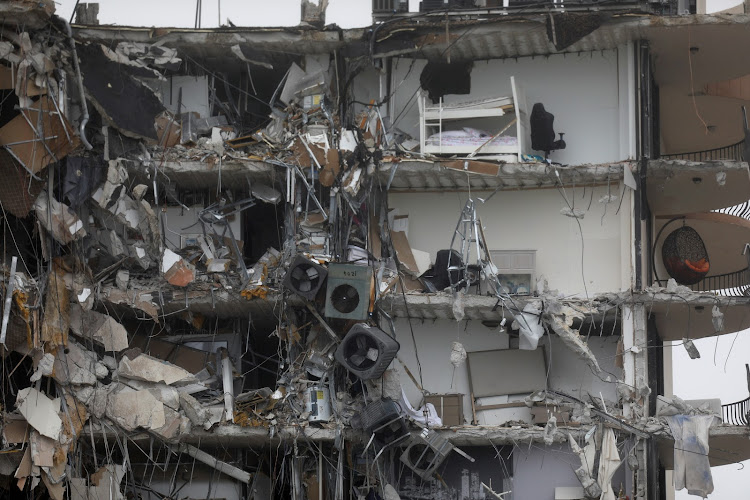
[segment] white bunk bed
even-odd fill
[[[529,121],[526,98],[523,90],[516,82],[515,78],[511,76],[512,97],[498,97],[451,104],[440,103],[432,104],[424,93],[419,99],[420,117],[420,145],[422,154],[433,154],[492,157],[514,155],[520,160],[521,155],[529,153]],[[483,131],[471,127],[471,122],[480,119],[486,124],[490,120],[492,124]]]

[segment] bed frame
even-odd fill
[[[529,152],[529,119],[525,94],[522,88],[516,82],[515,78],[511,76],[512,97],[501,97],[451,104],[440,103],[432,104],[424,93],[419,99],[420,121],[420,144],[422,154],[470,155],[479,149],[476,155],[515,155],[520,161],[520,156]],[[496,132],[511,123],[514,115],[516,121],[508,130],[518,139],[515,145],[503,145],[487,144],[483,146],[451,145],[436,144],[428,145],[427,140],[431,135],[443,132],[445,123],[453,121],[463,121],[481,118],[497,118],[497,128],[490,133]]]

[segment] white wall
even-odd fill
[[[209,85],[207,76],[173,76],[161,83],[162,100],[165,107],[174,113],[180,108],[182,113],[187,112],[195,112],[199,114],[202,119],[211,116],[211,107],[209,103]],[[182,89],[181,101],[180,100],[180,89]]]
[[[173,250],[181,248],[180,243],[180,234],[202,234],[202,227],[198,219],[198,213],[204,208],[203,205],[196,205],[187,210],[181,207],[168,206],[164,215],[164,222],[167,229],[166,234],[167,246]],[[230,221],[230,225],[235,237],[239,242],[242,238],[241,223],[241,217],[236,216]],[[217,226],[217,232],[222,235],[222,228]],[[207,234],[211,234],[209,227],[206,227]],[[226,235],[229,239],[228,231]]]
[[[567,444],[547,447],[536,445],[527,446],[523,445],[515,447],[513,453],[513,464],[514,474],[512,484],[514,500],[520,500],[530,499],[537,500],[554,500],[555,487],[580,487],[581,484],[573,471],[581,465],[578,456],[571,452],[569,446]]]
[[[568,206],[562,195],[555,189],[499,192],[485,204],[477,203],[477,210],[483,224],[488,245],[491,250],[536,250],[536,278],[545,277],[551,290],[557,289],[567,296],[577,294],[583,297],[606,291],[618,291],[623,289],[623,276],[621,272],[620,217],[616,214],[619,200],[606,205],[597,201],[609,191],[606,186],[594,188],[585,188],[568,185],[564,190],[571,204],[575,198],[575,208],[585,210],[585,216],[580,222],[583,233],[583,255],[580,229],[576,220],[561,214],[560,210]],[[398,208],[401,214],[409,215],[409,241],[412,248],[430,252],[433,263],[438,250],[449,248],[460,213],[469,195],[465,193],[446,192],[442,193],[389,193],[389,208]],[[622,189],[614,182],[609,193],[619,196]],[[474,192],[474,198],[487,196],[487,193]]]
[[[548,446],[536,445],[527,446],[523,445],[515,447],[513,453],[513,465],[514,475],[512,483],[514,500],[555,500],[555,487],[582,487],[574,472],[580,465],[579,457],[572,453],[568,444]],[[628,493],[630,489],[626,483],[626,475],[630,475],[626,464],[621,464],[613,476],[612,483],[615,493],[619,491],[621,484]],[[623,449],[628,450],[632,445],[626,443],[618,449],[621,459],[623,458]]]
[[[467,352],[506,349],[510,346],[509,335],[483,325],[478,320],[459,322],[448,320],[423,321],[412,320],[414,335],[413,342],[408,320],[398,319],[395,323],[397,338],[400,344],[399,359],[404,362],[414,376],[419,380],[419,369],[414,343],[421,363],[423,388],[427,391],[435,394],[458,393],[464,394],[464,417],[467,423],[472,419],[468,370],[466,364],[455,369],[450,362],[451,343],[455,341],[461,342]],[[608,401],[617,401],[614,379],[621,376],[621,370],[614,366],[618,337],[600,337],[592,335],[589,340],[589,346],[604,370],[613,374],[612,382],[603,381],[594,375],[584,361],[562,344],[555,334],[541,339],[540,346],[544,348],[547,356],[549,375],[549,387],[588,400],[589,394],[598,398],[600,393]],[[496,425],[513,420],[532,421],[529,408],[498,409],[478,412],[479,424]],[[422,395],[397,361],[390,365],[398,371],[401,384],[411,404],[416,407],[421,403]],[[523,400],[528,394],[482,398],[479,404],[492,404]]]
[[[627,62],[627,57],[621,57],[618,64],[618,49],[603,51],[543,57],[480,61],[475,61],[471,76],[471,95],[445,95],[444,102],[457,102],[488,97],[511,96],[510,76],[515,76],[517,81],[526,91],[529,113],[534,103],[541,102],[555,117],[555,132],[564,132],[567,149],[552,153],[551,158],[555,161],[569,164],[598,163],[622,160],[628,148],[621,148],[621,142],[626,142],[631,130],[620,130],[625,126],[632,130],[630,109],[623,109],[622,114],[629,118],[620,122],[620,106],[628,108],[630,100],[621,98],[620,94],[632,90],[618,85],[618,72],[627,72],[633,68],[618,68]],[[395,93],[392,106],[394,119],[401,114],[395,126],[419,138],[419,109],[414,95],[420,88],[420,75],[427,61],[402,58],[394,60],[392,82]]]

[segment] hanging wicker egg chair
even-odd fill
[[[667,236],[662,247],[662,257],[664,265],[669,275],[676,280],[679,284],[688,286],[700,282],[709,272],[710,266],[708,254],[702,239],[696,230],[688,226],[682,226],[671,233]]]

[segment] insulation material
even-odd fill
[[[453,366],[457,368],[464,364],[467,357],[467,353],[464,347],[460,342],[454,341],[451,346],[450,361]]]
[[[453,294],[453,298],[452,309],[453,315],[457,322],[463,321],[465,315],[464,302],[464,294],[459,291]]]
[[[429,427],[440,427],[444,424],[442,420],[439,416],[435,407],[432,403],[427,403],[422,407],[415,409],[408,400],[402,387],[401,392],[400,403],[402,411],[411,419],[420,424]]]
[[[519,349],[526,350],[533,350],[537,349],[539,341],[544,334],[544,327],[540,320],[541,311],[537,307],[532,304],[527,304],[524,308],[522,313],[515,316],[514,327],[519,330]]]
[[[689,494],[705,498],[712,492],[714,488],[709,460],[709,430],[711,426],[719,422],[718,417],[711,415],[674,415],[665,417],[675,441],[674,446],[674,470],[673,474],[675,490],[687,489]]]
[[[554,442],[554,436],[557,431],[557,418],[553,415],[551,415],[548,420],[547,424],[545,425],[544,436],[544,443],[549,446]]]

